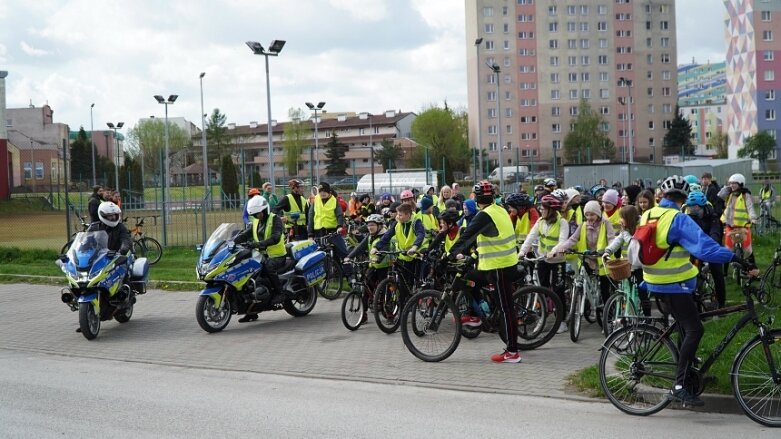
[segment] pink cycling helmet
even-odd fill
[[[400,197],[401,199],[414,198],[413,192],[409,190],[405,190],[401,192]]]

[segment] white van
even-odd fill
[[[504,178],[506,182],[511,181],[522,181],[528,175],[529,171],[527,166],[504,166],[502,170]],[[499,181],[500,177],[500,168],[497,167],[489,174],[488,179],[491,181]],[[516,173],[520,173],[516,179]]]

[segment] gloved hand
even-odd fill
[[[408,249],[406,253],[407,255],[412,256],[416,254],[418,247],[413,245],[410,249]]]
[[[375,255],[378,251],[378,249],[374,247],[373,246],[370,250],[370,254],[373,255]]]

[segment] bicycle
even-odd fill
[[[402,282],[411,296],[417,292],[419,287],[423,287],[423,283],[419,278],[418,273],[412,273],[412,280],[411,284],[407,284],[404,279],[399,270],[406,270],[405,268],[399,267],[395,259],[388,269],[388,274],[386,278],[379,282],[375,290],[373,299],[374,307],[373,311],[376,322],[380,330],[387,334],[393,333],[399,328],[400,320],[400,313],[406,303],[401,298],[399,288]],[[401,254],[406,253],[401,251],[377,251],[376,254],[379,257],[385,256],[394,258]],[[415,259],[422,259],[421,254],[416,254]]]
[[[135,225],[130,231],[133,241],[132,246],[133,253],[138,257],[146,257],[150,266],[160,261],[163,251],[161,244],[155,239],[144,235],[143,229],[145,217],[134,217],[135,221]]]
[[[67,253],[75,238],[78,233],[87,231],[90,225],[90,223],[85,222],[86,217],[83,216],[79,217],[80,223],[74,227],[81,227],[81,230],[76,230],[70,237],[66,244],[61,248],[60,253],[61,255]]]
[[[620,281],[620,286],[615,293],[611,295],[605,303],[603,310],[603,322],[602,326],[606,337],[612,333],[617,329],[626,325],[628,321],[632,319],[645,317],[641,312],[641,305],[638,290],[637,279],[631,274],[629,277]]]
[[[426,289],[412,296],[407,302],[401,314],[401,331],[404,344],[413,355],[423,361],[430,362],[438,362],[446,359],[456,351],[462,336],[461,311],[455,300],[466,284],[463,278],[465,270],[474,260],[468,257],[461,261],[447,262],[446,268],[448,280],[443,290]],[[517,343],[520,350],[531,350],[543,345],[553,338],[563,318],[563,307],[557,295],[550,289],[533,285],[520,288],[513,293],[513,306],[515,310],[518,329]],[[501,338],[505,341],[504,318],[500,306],[488,309],[487,318],[497,328]],[[496,294],[495,290],[488,289],[492,296]],[[436,271],[444,271],[440,268]]]
[[[597,322],[602,327],[601,293],[598,276],[598,270],[594,270],[594,273],[589,274],[586,265],[586,257],[591,256],[596,256],[598,252],[588,250],[584,252],[570,251],[566,253],[578,255],[581,259],[580,264],[580,268],[573,281],[571,300],[568,321],[568,328],[570,333],[570,337],[573,342],[578,342],[581,329],[581,317],[590,323]],[[590,314],[593,309],[595,312],[595,318]]]
[[[368,320],[368,311],[373,312],[373,294],[372,290],[366,281],[365,275],[369,265],[369,261],[352,261],[353,271],[350,277],[351,292],[346,295],[343,301],[341,309],[341,314],[342,322],[347,329],[351,331],[355,331],[364,323]]]
[[[326,253],[325,265],[326,275],[326,279],[323,286],[320,290],[320,295],[329,300],[334,300],[340,296],[344,288],[344,270],[342,266],[342,260],[335,255],[335,246],[331,241],[332,238],[340,234],[337,232],[332,232],[317,239],[318,247]]]
[[[603,343],[598,368],[601,388],[612,404],[625,413],[644,416],[654,414],[668,406],[671,401],[668,396],[676,379],[678,348],[671,335],[678,331],[678,322],[674,323],[663,330],[639,319],[634,324],[617,330]],[[746,342],[740,349],[733,362],[730,374],[732,387],[735,398],[748,417],[764,426],[781,427],[781,351],[776,343],[781,343],[781,328],[770,329],[759,319],[755,306],[755,301],[761,304],[773,301],[765,290],[751,286],[755,278],[741,276],[746,279],[741,285],[745,303],[700,314],[701,318],[744,312],[741,317],[699,368],[691,366],[687,380],[691,383],[688,389],[693,395],[700,395],[704,389],[706,373],[737,334],[750,322],[757,328],[757,335]]]
[[[781,227],[781,223],[771,214],[772,203],[768,200],[762,200],[760,203],[760,216],[756,225],[756,231],[758,235],[762,235],[767,232],[771,232],[771,233]]]
[[[748,233],[743,227],[737,227],[732,229],[729,233],[729,235],[733,243],[733,252],[736,256],[740,258],[744,258],[745,254],[744,253],[743,244],[745,241]],[[736,267],[733,271],[733,279],[737,282],[739,282],[740,278],[739,270]]]

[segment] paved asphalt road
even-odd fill
[[[0,351],[0,436],[17,438],[204,437],[252,436],[265,438],[290,437],[344,438],[475,437],[483,438],[528,437],[554,438],[561,437],[706,438],[725,437],[778,438],[778,432],[762,428],[742,416],[667,410],[653,417],[633,417],[620,414],[608,404],[526,396],[479,393],[383,384],[328,380],[255,373],[209,370],[4,350]]]

